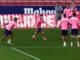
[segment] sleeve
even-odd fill
[[[80,21],[78,19],[78,27],[80,30]]]
[[[80,27],[80,22],[78,18],[78,24]]]
[[[66,14],[66,10],[65,8],[63,13]]]
[[[55,6],[55,10],[57,10],[57,6]]]
[[[59,11],[58,7],[56,6],[55,5],[55,10],[58,11]]]

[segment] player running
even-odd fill
[[[76,16],[76,13],[73,13],[73,17],[69,19],[71,20],[69,22],[71,25],[71,47],[73,47],[73,40],[74,34],[76,36],[77,46],[80,47],[79,43],[78,32],[79,20]]]
[[[10,37],[7,43],[7,44],[12,45],[11,40],[13,39],[14,35],[11,30],[13,30],[11,29],[15,26],[16,27],[17,18],[15,16],[14,21],[11,21],[8,23],[4,25],[7,25],[7,29],[6,27],[4,35],[0,40],[1,41],[3,41],[9,34],[10,36]]]
[[[39,33],[41,33],[43,37],[43,40],[48,40],[46,39],[44,34],[46,34],[42,31],[41,26],[41,24],[45,23],[46,24],[49,26],[43,19],[43,15],[41,13],[39,21],[37,25],[37,29],[33,36],[32,35],[32,39],[36,40],[35,39],[35,36]]]
[[[61,31],[63,42],[63,47],[67,46],[66,42],[67,40],[68,27],[69,23],[69,19],[67,17],[66,19],[66,14],[64,14],[63,17],[60,22],[60,25],[59,25],[61,29]]]

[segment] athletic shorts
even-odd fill
[[[38,28],[37,31],[41,33],[43,32],[41,28]]]
[[[71,35],[75,35],[73,34],[78,35],[78,29],[71,29]]]
[[[13,31],[10,31],[6,29],[5,28],[4,36],[8,36],[10,34],[11,36],[12,32]]]
[[[68,31],[66,30],[61,30],[61,35],[63,35],[67,36]]]

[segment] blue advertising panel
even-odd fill
[[[55,6],[0,6],[0,14],[42,14],[40,13],[47,14],[54,14],[55,12]],[[79,11],[80,6],[77,6],[77,7]],[[64,10],[65,7],[66,6],[62,6]]]

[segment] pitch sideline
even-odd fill
[[[32,55],[22,51],[16,48],[14,48],[12,47],[13,50],[20,53],[30,57],[33,58],[37,60],[42,60],[38,58],[37,57],[33,56]]]

